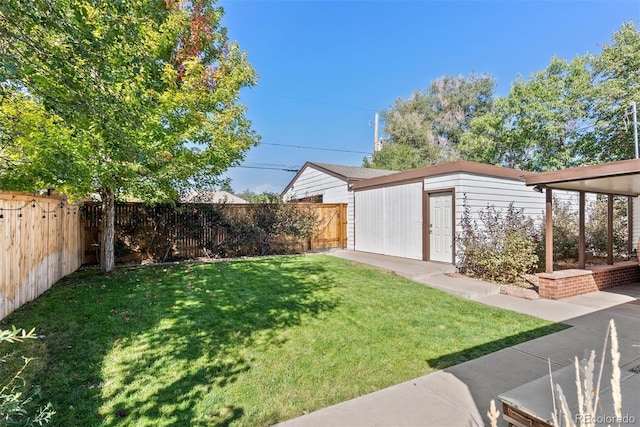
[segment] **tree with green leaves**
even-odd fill
[[[282,202],[280,195],[276,193],[270,192],[257,193],[249,189],[246,189],[237,195],[237,196],[253,204],[276,203]]]
[[[457,149],[462,133],[466,130],[471,119],[488,111],[492,106],[495,81],[488,75],[473,75],[467,76],[444,76],[434,80],[428,88],[422,91],[416,91],[407,99],[397,99],[394,105],[382,113],[385,123],[384,132],[388,139],[381,151],[375,153],[370,161],[365,161],[365,166],[385,169],[402,170],[448,161],[458,157]]]
[[[32,190],[53,187],[63,193],[89,192],[91,188],[83,177],[88,175],[87,164],[79,161],[83,157],[88,157],[90,153],[86,144],[82,144],[75,140],[71,131],[63,122],[61,118],[47,111],[37,99],[8,85],[0,85],[0,188],[23,189]]]
[[[239,89],[256,84],[256,74],[237,44],[228,40],[226,30],[219,25],[223,10],[212,0],[130,0],[126,1],[50,0],[5,0],[0,5],[0,81],[3,99],[10,97],[18,102],[21,97],[31,103],[35,111],[54,125],[46,128],[67,138],[60,140],[49,135],[26,133],[15,127],[10,115],[17,113],[19,123],[24,130],[32,119],[15,110],[1,119],[2,143],[0,157],[14,159],[17,153],[27,154],[21,162],[4,161],[0,166],[0,183],[9,189],[34,190],[45,184],[55,186],[60,179],[72,195],[85,196],[91,188],[102,199],[103,225],[101,267],[104,272],[113,271],[114,209],[116,199],[126,196],[149,201],[172,200],[184,186],[215,180],[225,169],[242,159],[244,153],[259,140],[245,116],[245,109],[238,101]],[[17,173],[33,178],[22,184],[8,178]],[[60,169],[58,157],[64,157],[65,169]],[[45,164],[37,165],[38,159],[46,159]],[[35,146],[44,146],[43,151],[35,150]]]
[[[225,191],[232,194],[236,194],[232,187],[231,182],[231,178],[227,177],[220,181],[218,188],[221,191]]]
[[[610,44],[604,45],[601,54],[577,56],[570,61],[554,57],[545,70],[533,74],[527,79],[520,79],[513,83],[509,95],[496,100],[490,112],[471,119],[469,128],[462,136],[458,149],[463,159],[533,171],[546,171],[588,164],[632,158],[634,154],[633,135],[628,116],[629,106],[632,101],[640,103],[640,33],[633,23],[627,23],[614,33]]]
[[[592,62],[593,84],[592,101],[593,107],[593,137],[581,146],[581,155],[593,161],[602,162],[633,158],[635,154],[631,118],[628,114],[631,101],[640,105],[640,32],[633,22],[623,24],[620,29],[613,34],[611,43],[603,45],[601,53],[593,58]]]
[[[576,162],[576,150],[579,143],[588,137],[589,129],[587,115],[589,103],[587,97],[591,86],[591,77],[588,71],[585,57],[577,57],[571,63],[559,58],[553,58],[545,70],[535,73],[528,80],[520,79],[513,83],[508,97],[497,99],[491,111],[472,119],[469,128],[462,136],[458,148],[462,158],[483,163],[495,164],[524,170],[537,171],[551,170],[573,166]]]
[[[365,167],[398,171],[417,168],[436,163],[440,156],[440,151],[437,146],[430,144],[426,145],[421,149],[407,144],[397,143],[389,143],[379,151],[374,152],[372,158],[366,157],[363,160],[363,166]]]

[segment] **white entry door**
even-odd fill
[[[453,194],[449,192],[447,193],[434,193],[429,196],[429,213],[430,227],[429,250],[430,260],[451,263],[453,262],[452,244],[453,240],[453,221],[452,214]]]

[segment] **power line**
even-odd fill
[[[273,167],[272,167],[248,166],[240,165],[235,167],[252,169],[273,170],[276,170],[288,172],[292,172],[297,173],[298,169],[281,168]]]
[[[260,145],[264,145],[279,146],[295,148],[304,149],[316,150],[327,151],[339,152],[354,153],[371,155],[373,153],[369,152],[349,150],[337,149],[318,147],[305,146],[273,143],[267,143],[261,142]]]
[[[297,167],[297,166],[289,164],[277,164],[273,163],[255,162],[246,162],[242,165],[249,166],[258,166],[262,167],[265,166],[269,166],[284,167],[293,168]]]

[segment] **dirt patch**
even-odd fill
[[[554,271],[569,269],[574,269],[578,268],[578,259],[563,259],[554,261]],[[585,256],[585,262],[586,266],[605,265],[608,257],[601,255],[594,255],[588,252]],[[626,261],[631,260],[635,260],[635,256],[631,257],[622,255],[614,255],[614,263]],[[543,272],[545,267],[541,264],[539,272]]]
[[[539,299],[539,295],[537,291],[538,287],[538,277],[534,274],[530,274],[524,275],[525,283],[521,286],[504,284],[500,284],[492,282],[488,282],[458,273],[450,273],[446,276],[476,280],[480,282],[489,283],[500,286],[500,293],[503,294],[520,298],[532,300]]]
[[[526,288],[518,286],[500,284],[500,293],[503,294],[520,298],[532,300],[539,299],[539,295],[537,291],[532,288]]]

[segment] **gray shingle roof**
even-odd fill
[[[398,172],[396,171],[384,170],[360,167],[352,166],[348,166],[332,164],[312,162],[309,162],[309,164],[318,166],[339,175],[343,176],[348,179],[366,179],[389,175]]]

